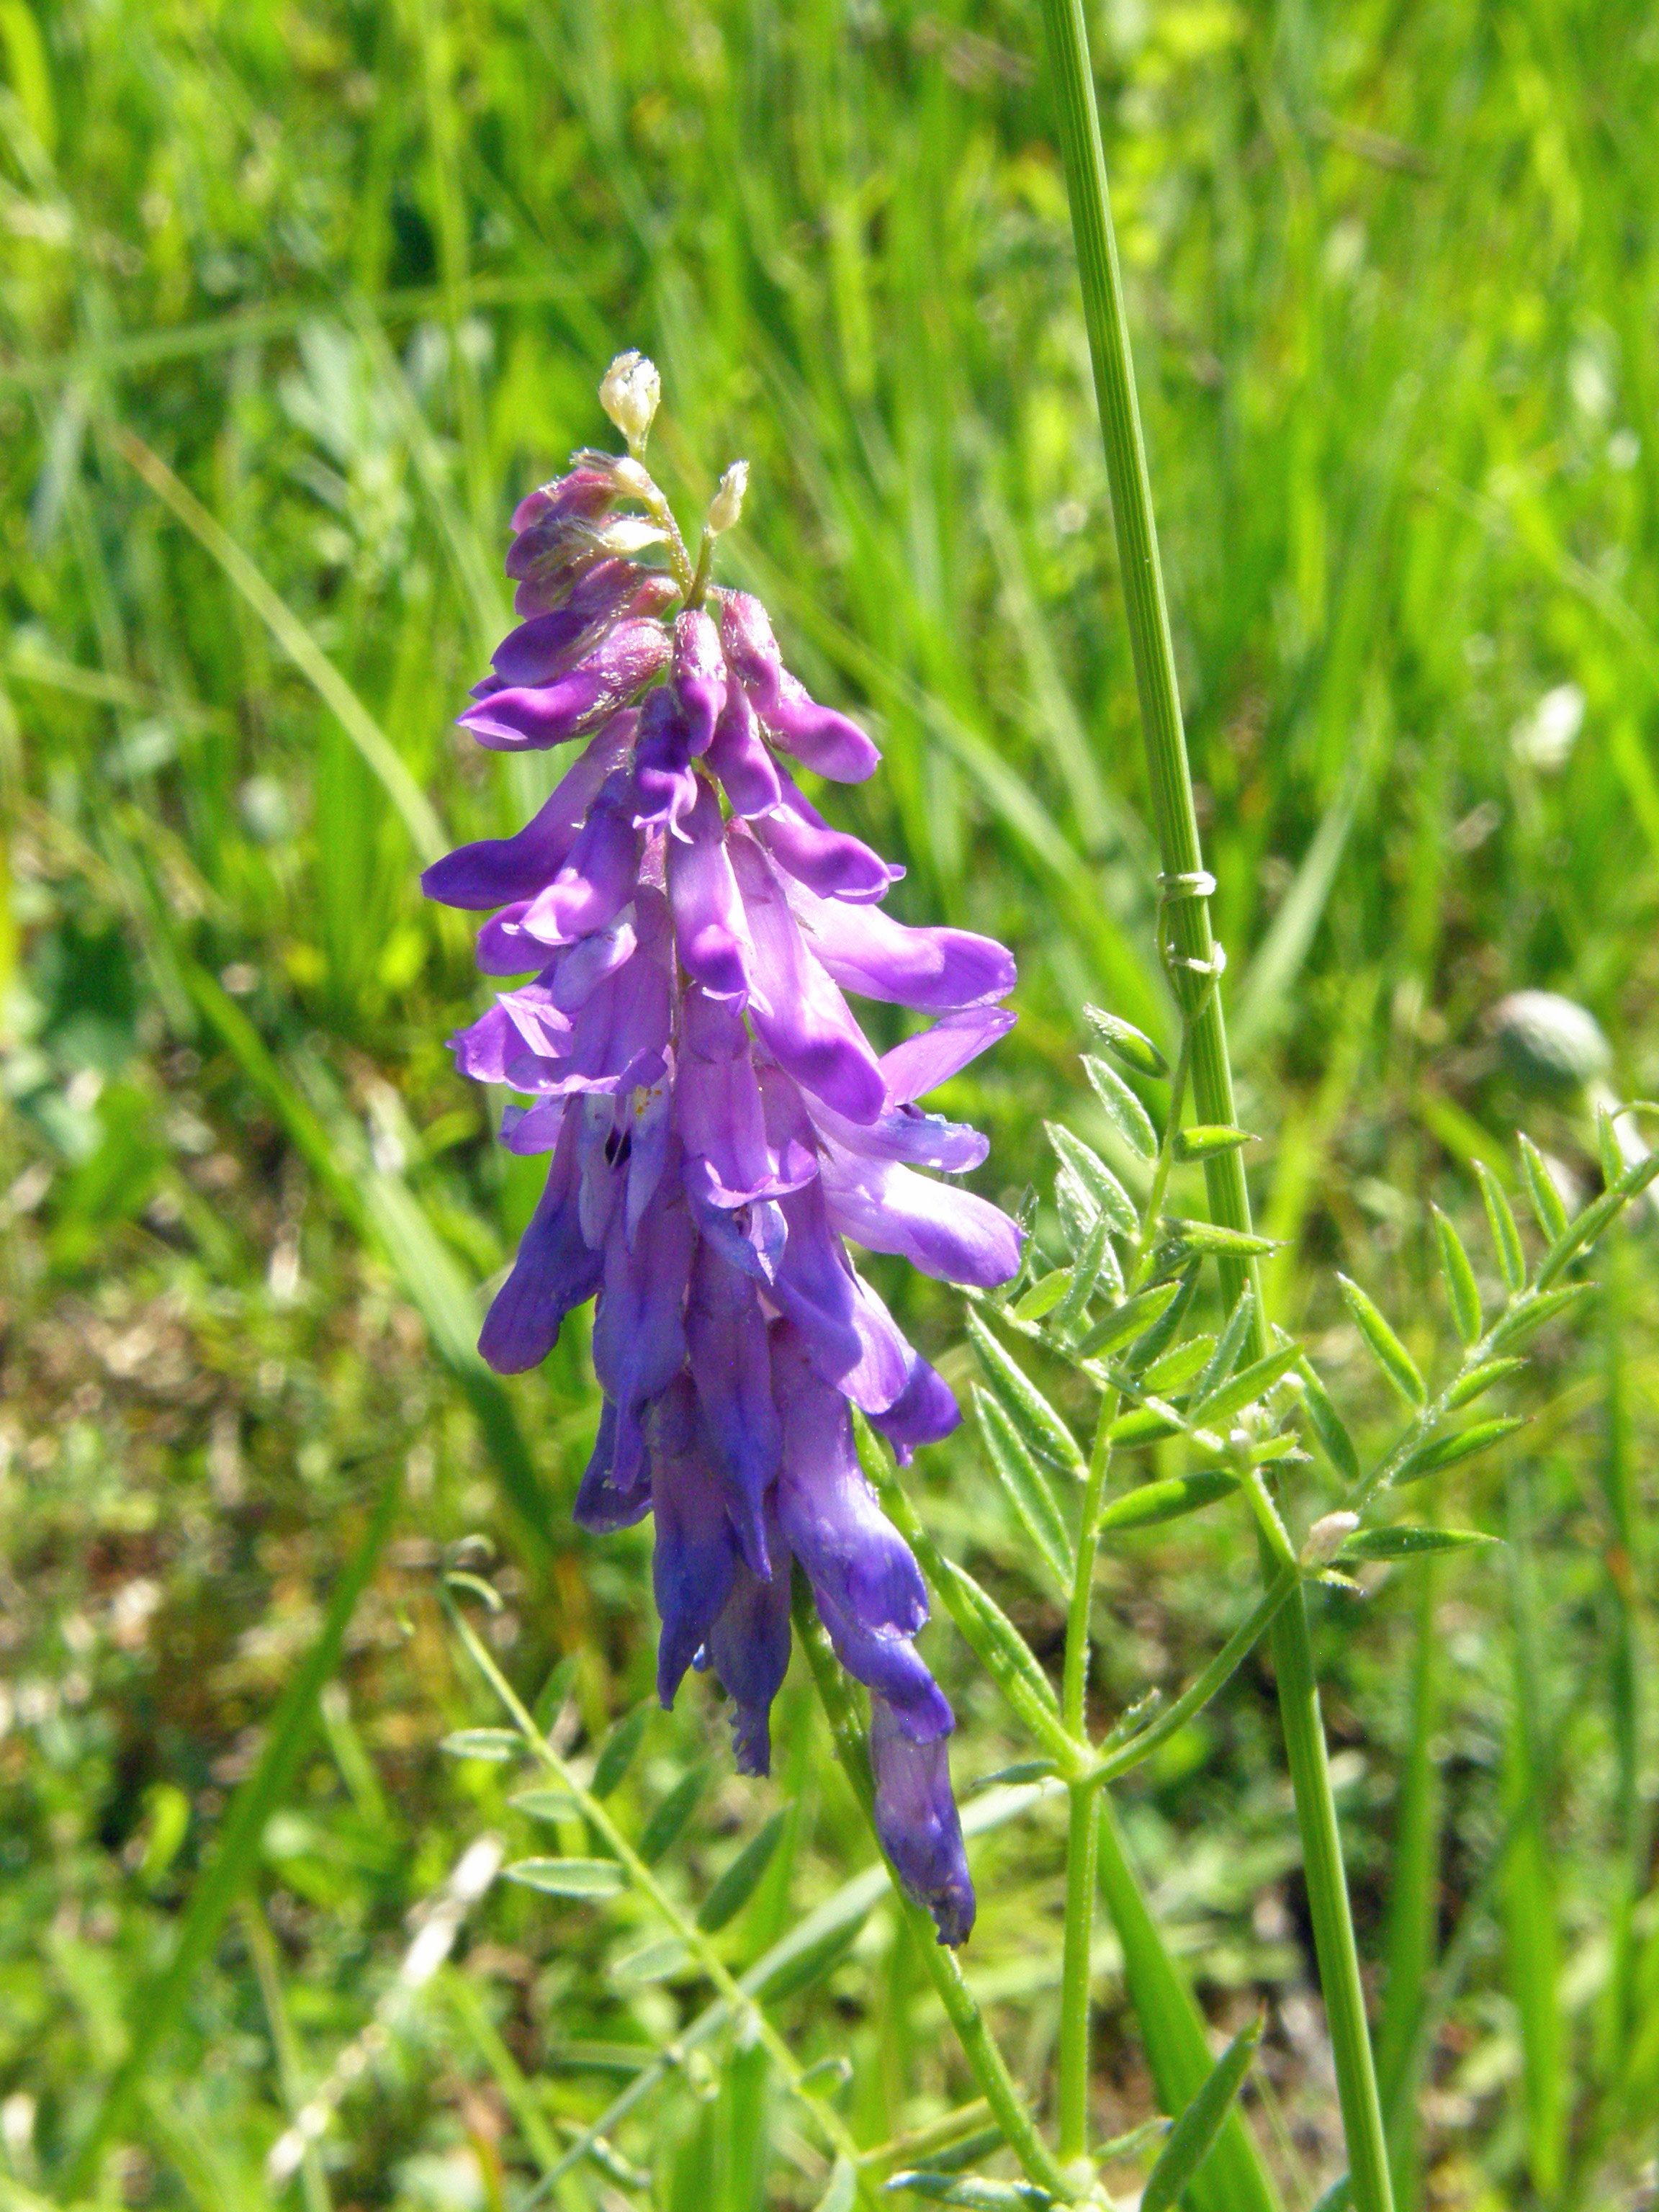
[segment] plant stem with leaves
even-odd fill
[[[1194,980],[1217,973],[1202,860],[1119,270],[1082,0],[1044,0],[1043,13],[1057,104],[1177,974]],[[1274,1615],[1271,1639],[1349,2159],[1355,2212],[1392,2212],[1392,2191],[1304,1597],[1299,1585]],[[1202,1121],[1231,1125],[1235,1119],[1231,1067],[1218,995],[1208,990],[1191,1026],[1194,1101]],[[1223,1226],[1248,1232],[1251,1210],[1240,1155],[1228,1151],[1205,1162],[1211,1214]],[[1266,1323],[1258,1297],[1254,1314],[1252,1357],[1267,1351]],[[1221,1273],[1231,1297],[1245,1278],[1244,1264],[1223,1261]]]

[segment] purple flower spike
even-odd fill
[[[1017,1269],[1021,1232],[1002,1212],[954,1181],[985,1160],[984,1138],[916,1104],[1007,1030],[1014,962],[994,940],[954,929],[905,927],[878,904],[903,872],[823,817],[780,764],[775,748],[842,782],[871,775],[879,756],[856,724],[812,701],[783,665],[765,610],[746,593],[704,590],[640,460],[587,453],[519,507],[507,564],[520,617],[460,720],[487,749],[514,751],[587,739],[553,794],[518,835],[467,845],[426,871],[428,895],[480,915],[479,968],[515,982],[453,1041],[463,1073],[517,1094],[501,1111],[501,1140],[514,1154],[547,1158],[546,1188],[485,1319],[479,1349],[498,1372],[520,1372],[546,1356],[568,1311],[597,1295],[592,1351],[604,1409],[572,1512],[596,1536],[653,1516],[659,1694],[670,1703],[689,1667],[710,1669],[729,1698],[738,1768],[769,1771],[770,1709],[789,1665],[791,1582],[797,1561],[839,1661],[870,1691],[878,1832],[900,1881],[933,1911],[943,1942],[964,1939],[975,1910],[947,1771],[952,1712],[915,1643],[929,1609],[918,1565],[866,1481],[854,1449],[852,1407],[882,1431],[901,1465],[959,1425],[956,1399],[851,1261],[844,1238],[948,1280],[984,1287]],[[933,1024],[877,1057],[844,993],[927,1013]],[[706,547],[738,523],[747,471],[734,463],[708,511]],[[625,357],[627,392],[657,390],[650,364]]]

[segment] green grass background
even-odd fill
[[[434,1597],[440,1548],[471,1531],[498,1544],[493,1636],[515,1680],[575,1653],[577,1724],[595,1736],[647,1692],[653,1639],[645,1534],[578,1539],[568,1504],[593,1430],[584,1328],[537,1376],[496,1389],[472,1359],[479,1286],[503,1266],[534,1197],[444,1037],[483,1002],[465,933],[417,894],[422,841],[498,832],[545,786],[451,726],[503,622],[514,501],[605,433],[594,387],[625,344],[661,364],[664,416],[652,447],[689,525],[729,459],[752,462],[726,579],[762,591],[800,672],[867,718],[886,749],[872,785],[833,793],[835,814],[908,869],[893,908],[994,931],[1017,948],[1022,1024],[946,1102],[991,1130],[983,1186],[1012,1199],[1044,1174],[1040,1121],[1059,1114],[1098,1141],[1077,1067],[1085,999],[1168,1034],[1127,639],[1036,13],[1012,0],[0,0],[0,2206],[49,2197],[151,2005],[180,1917],[331,1587],[400,1468],[396,1524],[239,1901],[143,2074],[102,2201],[207,2207],[270,2202],[261,2160],[301,2100],[371,2020],[409,1940],[405,1916],[489,1829],[517,1853],[547,1846],[506,1802],[507,1771],[440,1755],[446,1731],[498,1717],[446,1633]],[[1506,989],[1547,986],[1589,1006],[1612,1040],[1625,1095],[1658,1091],[1659,20],[1633,0],[1125,0],[1091,11],[1109,163],[1275,1312],[1313,1334],[1364,1429],[1389,1413],[1325,1285],[1344,1265],[1421,1352],[1443,1334],[1425,1201],[1470,1216],[1468,1162],[1492,1160],[1522,1115],[1592,1188],[1594,1141],[1571,1102],[1527,1102],[1502,1073],[1483,1015]],[[1648,2203],[1659,2111],[1659,1916],[1650,1863],[1654,1227],[1623,1237],[1577,1338],[1546,1342],[1547,1379],[1566,1394],[1495,1464],[1446,1481],[1436,1510],[1512,1540],[1506,1554],[1393,1571],[1364,1599],[1324,1601],[1317,1623],[1362,1939],[1382,2020],[1385,2084],[1411,2109],[1419,1998],[1433,1996],[1416,2124],[1396,2128],[1413,2203]],[[629,1987],[630,1913],[495,1890],[470,1920],[453,1967],[398,2017],[294,2185],[309,2210],[514,2203],[550,2145],[596,2112],[696,1992],[672,1981]],[[1218,2031],[1267,1998],[1270,2027],[1249,2117],[1291,2206],[1340,2170],[1271,1687],[1261,1662],[1122,1795],[1127,1834],[1171,1943]],[[708,1784],[670,1878],[692,1901],[780,1804],[796,1807],[771,1873],[724,1941],[744,1964],[869,1860],[799,1679],[785,1692],[779,1774],[737,1781],[707,1686],[657,1717],[617,1801],[641,1819],[690,1765]],[[565,2206],[740,2212],[817,2200],[797,2123],[752,2051],[677,2082],[560,2187]],[[923,1975],[884,1910],[780,2018],[805,2057],[844,2054],[852,2124],[875,2143],[969,2094]],[[1250,1534],[1241,1516],[1131,1539],[1102,1571],[1102,1722],[1152,1683],[1176,1687],[1250,1601]],[[1061,1849],[1043,1812],[986,1840],[968,1955],[1018,2070],[1038,2083],[1055,2022]],[[970,1564],[1052,1663],[1060,1624],[969,1442],[931,1452],[915,1487],[945,1548]],[[1103,2127],[1154,2108],[1114,1940],[1103,1923],[1097,2085]],[[945,1626],[929,1650],[962,1712],[965,1784],[1024,1748]],[[951,1295],[877,1267],[947,1372],[966,1378]],[[1583,726],[1566,759],[1540,765],[1540,700],[1567,684]]]

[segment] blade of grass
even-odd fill
[[[1389,1908],[1385,1945],[1386,1985],[1378,2043],[1379,2091],[1390,2118],[1389,2151],[1396,2200],[1403,2206],[1418,2203],[1420,2150],[1417,2094],[1422,2046],[1418,2030],[1422,2004],[1433,1968],[1439,1887],[1441,1794],[1431,1742],[1439,1722],[1441,1650],[1435,1616],[1437,1566],[1431,1557],[1418,1568],[1417,1614],[1409,1740],[1398,1796],[1398,1810],[1390,1858]]]
[[[1536,1735],[1541,1625],[1538,1616],[1527,1470],[1517,1467],[1510,1476],[1509,1522],[1511,1577],[1511,1661],[1513,1692],[1505,1744],[1504,1802],[1518,1826],[1504,1877],[1505,1969],[1519,2021],[1522,2057],[1522,2097],[1527,2160],[1534,2189],[1545,2203],[1555,2195],[1563,2178],[1569,2093],[1558,1994],[1559,1957],[1556,1896],[1545,1828],[1546,1805]]]

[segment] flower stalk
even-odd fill
[[[1212,984],[1220,968],[1209,908],[1122,293],[1082,0],[1043,0],[1043,13],[1109,483],[1169,920],[1170,962],[1190,1038],[1194,1104],[1204,1122],[1231,1125],[1235,1119],[1231,1073],[1220,1000]],[[1303,1591],[1298,1583],[1273,1614],[1270,1636],[1349,2160],[1354,2212],[1392,2212],[1392,2189]],[[1247,1183],[1239,1152],[1227,1150],[1204,1161],[1211,1218],[1224,1227],[1248,1234],[1251,1223]],[[1256,1271],[1249,1260],[1221,1257],[1218,1268],[1229,1304]],[[1250,1358],[1263,1357],[1268,1344],[1258,1287],[1251,1323]]]

